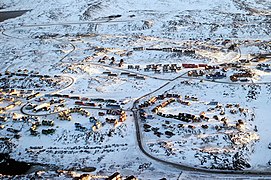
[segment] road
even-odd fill
[[[206,173],[227,174],[246,175],[257,176],[261,175],[264,176],[271,176],[271,172],[260,171],[242,170],[244,171],[228,170],[224,170],[206,169],[198,167],[192,167],[184,164],[167,161],[156,157],[151,154],[144,149],[144,147],[142,137],[143,137],[140,129],[140,119],[138,116],[138,112],[137,105],[139,101],[139,100],[156,92],[160,90],[171,83],[172,82],[181,78],[184,74],[172,79],[171,80],[155,90],[151,92],[140,97],[134,101],[132,110],[135,122],[136,132],[137,142],[139,147],[143,154],[152,159],[165,165],[168,165],[181,170],[189,171]]]
[[[138,72],[125,69],[121,68],[111,65],[102,64],[89,62],[86,64],[97,65],[95,66],[109,67],[109,68],[121,71],[128,72],[132,74],[136,74],[137,75],[146,77],[158,80],[168,81],[172,80],[167,78],[162,78],[154,76],[148,75]]]
[[[24,108],[25,110],[25,107],[30,103],[28,103],[24,104],[20,109],[20,112],[25,115],[32,116],[40,116],[38,117],[46,116],[50,115],[57,114],[62,111],[64,110],[62,110],[58,111],[49,113],[39,114],[35,113],[31,113],[25,112]],[[82,106],[73,106],[75,107],[79,107],[84,109],[99,110],[107,111],[108,110],[113,110],[110,108],[100,108],[96,107]],[[126,109],[122,109],[123,111],[128,112],[132,112],[132,110]]]
[[[109,68],[115,69],[123,71],[131,72],[131,73],[147,77],[159,80],[168,81],[155,90],[144,95],[135,100],[133,104],[132,110],[135,122],[137,142],[139,148],[144,155],[153,160],[163,164],[166,165],[179,169],[183,171],[192,171],[205,173],[228,174],[246,175],[257,176],[261,175],[264,176],[270,176],[271,172],[253,171],[234,171],[207,169],[202,168],[198,167],[193,167],[182,164],[172,162],[168,161],[158,158],[147,152],[144,148],[141,131],[140,128],[140,120],[138,116],[138,112],[137,105],[139,101],[139,100],[156,92],[167,86],[173,82],[180,79],[194,79],[201,80],[198,78],[189,77],[185,77],[183,76],[187,73],[186,72],[176,77],[171,79],[163,78],[159,78],[152,76],[142,74],[142,73],[125,70],[115,67],[109,65],[101,64],[96,64],[95,62],[95,65],[103,66]],[[52,24],[34,25],[29,25],[20,27],[20,28],[29,27],[55,26],[58,25],[77,24],[100,23],[112,23],[123,22],[121,21],[116,21],[112,22],[108,21],[106,22],[102,21],[104,22],[80,22]],[[71,42],[70,44],[73,48],[70,52],[60,59],[60,62],[64,62],[62,61],[67,58],[70,54],[76,50],[76,48]],[[203,79],[206,81],[208,81],[216,83],[223,83],[240,85],[241,84],[256,84],[254,83],[241,83],[221,82]],[[17,38],[15,37],[5,33],[5,29],[4,31],[3,29],[2,34],[10,38]],[[30,115],[23,111],[23,109],[26,105],[26,104],[22,107],[21,112],[28,115]],[[102,108],[101,110],[107,110],[103,108]],[[46,115],[50,115],[48,114],[44,114]],[[41,115],[39,116],[45,116]]]

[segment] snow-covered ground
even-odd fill
[[[172,167],[162,161],[206,169],[228,167],[231,171],[235,155],[243,158],[252,166],[244,168],[245,171],[262,172],[269,172],[271,159],[269,146],[270,126],[269,116],[271,84],[270,53],[271,49],[270,36],[270,2],[253,0],[187,0],[143,1],[117,0],[113,1],[97,0],[36,1],[32,0],[5,0],[0,2],[0,11],[29,10],[22,16],[0,22],[0,29],[1,105],[0,138],[0,152],[8,151],[12,158],[23,161],[55,165],[61,169],[96,167],[94,174],[106,176],[118,170],[125,176],[134,175],[142,179],[159,179],[164,177],[168,179],[191,178],[205,179],[209,174],[194,172],[190,174],[179,167]],[[197,97],[197,101],[187,98],[191,105],[187,106],[175,101],[158,112],[176,115],[183,112],[199,116],[203,111],[210,119],[206,121],[180,124],[179,120],[159,116],[151,110],[164,101],[159,101],[143,109],[153,117],[144,121],[136,118],[132,110],[139,110],[138,104],[165,92],[180,94],[185,101],[185,95]],[[80,106],[91,115],[86,116],[71,112],[71,121],[60,120],[59,112],[74,107],[78,104],[87,102],[94,103],[95,107]],[[111,104],[123,108],[128,119],[115,125],[113,121],[109,123],[106,119],[119,119],[120,115],[107,115]],[[34,111],[35,107],[27,109],[27,105],[34,104],[44,107],[52,100],[60,100],[64,98],[64,102],[50,104],[50,110]],[[144,123],[164,133],[159,136],[154,134],[155,130],[144,130]],[[54,126],[36,125],[43,120],[54,120]],[[98,125],[88,119],[93,116],[102,123],[102,127],[95,131]],[[220,109],[210,109],[209,102],[217,102],[221,105]],[[226,75],[215,80],[208,77],[218,72]],[[9,138],[14,148],[9,149],[5,145],[5,138]],[[185,64],[202,65],[198,68],[184,68]],[[193,70],[204,74],[200,76],[189,75]],[[9,109],[5,107],[18,101],[22,102]],[[236,175],[218,175],[224,178],[236,178]],[[191,54],[179,53],[185,50],[194,50]],[[52,134],[41,133],[49,129],[54,129]],[[67,95],[64,97],[52,97],[53,94]],[[174,132],[173,136],[163,134],[167,131]],[[227,124],[220,121],[223,117],[227,118]],[[78,130],[75,123],[79,123],[83,128]],[[32,92],[15,93],[23,89]],[[36,97],[28,98],[36,92],[40,92]],[[211,69],[205,71],[205,65],[210,65]],[[223,68],[225,63],[231,63],[228,68]],[[239,76],[234,82],[231,76]],[[225,107],[234,103],[235,107]],[[37,71],[41,76],[34,77]],[[241,123],[240,127],[235,123]]]
[[[177,83],[170,91],[165,88],[150,96],[156,96],[163,93],[166,89],[166,93],[177,94],[181,95],[183,100],[185,96],[196,97],[197,101],[188,101],[192,104],[188,106],[175,102],[163,108],[160,112],[164,114],[170,114],[177,115],[180,113],[186,113],[193,114],[199,117],[202,112],[205,112],[205,116],[210,117],[209,121],[201,120],[199,122],[189,123],[170,118],[166,118],[155,115],[151,111],[154,107],[166,100],[159,101],[154,105],[147,108],[146,113],[155,117],[145,120],[142,124],[146,123],[155,128],[158,128],[162,134],[159,138],[151,131],[143,134],[146,145],[151,153],[162,158],[168,159],[192,166],[198,164],[202,161],[201,167],[209,162],[204,162],[200,154],[203,152],[213,154],[227,155],[238,152],[242,152],[242,148],[249,146],[246,153],[251,154],[247,157],[251,160],[252,170],[259,169],[264,171],[271,157],[268,157],[269,152],[268,145],[269,141],[264,140],[265,138],[264,132],[268,131],[269,118],[265,115],[260,115],[259,120],[257,114],[264,114],[268,114],[268,110],[262,106],[268,106],[270,103],[270,85],[266,85],[260,86],[261,91],[254,100],[249,97],[249,91],[254,88],[258,89],[259,87],[252,85],[225,85],[221,84],[195,81],[188,83]],[[228,138],[229,133],[238,133],[239,142],[244,141],[245,146],[241,148],[237,147],[240,145],[243,146],[243,143],[232,143]],[[234,132],[236,122],[241,119],[245,124],[244,129]],[[216,130],[222,121],[224,116],[227,122],[225,127],[220,130]],[[217,102],[222,106],[218,110],[215,105],[209,105],[210,102]],[[239,109],[244,109],[244,113],[237,112],[231,114],[231,110]],[[175,133],[171,138],[165,134],[166,130]],[[209,125],[207,129],[202,128],[201,125]],[[195,126],[195,129],[188,128],[189,125]],[[229,165],[230,163],[223,162],[222,165]],[[215,114],[219,119],[213,118]],[[250,137],[244,137],[248,133]],[[236,103],[239,104],[237,108],[235,107]],[[220,113],[225,111],[225,115]],[[206,159],[210,158],[207,154]],[[227,104],[233,105],[228,107]],[[215,167],[217,165],[212,162]],[[228,159],[227,156],[223,158]],[[232,158],[230,155],[230,161]]]

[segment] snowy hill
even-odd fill
[[[159,179],[165,176],[169,179],[186,178],[236,178],[243,174],[241,178],[256,177],[259,173],[266,178],[271,177],[270,168],[271,162],[269,120],[271,69],[270,14],[271,5],[269,0],[158,0],[151,1],[140,0],[5,0],[0,1],[0,12],[24,10],[30,10],[21,16],[0,22],[0,77],[0,153],[8,153],[12,159],[32,163],[38,163],[49,171],[27,175],[23,178],[40,178],[39,174],[44,174],[49,179],[53,177],[68,178],[78,177],[83,173],[79,169],[95,166],[93,174],[105,177],[119,170],[125,177],[132,174],[142,179]],[[65,169],[60,171],[54,169]]]

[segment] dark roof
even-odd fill
[[[208,104],[209,105],[218,105],[220,103],[213,101]]]
[[[120,174],[119,172],[116,172],[107,178],[105,179],[107,180],[111,180],[121,175]]]

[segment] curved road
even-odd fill
[[[157,79],[169,81],[157,89],[145,95],[140,97],[136,100],[134,101],[132,110],[135,121],[136,130],[137,142],[139,147],[143,154],[152,159],[163,164],[172,166],[172,167],[187,171],[193,171],[205,173],[229,174],[241,174],[239,175],[247,174],[255,176],[262,175],[266,176],[266,175],[270,176],[271,172],[253,171],[233,171],[219,170],[207,169],[196,167],[192,167],[185,165],[167,161],[165,160],[160,159],[150,154],[145,150],[143,145],[141,132],[140,129],[140,121],[139,123],[137,104],[139,101],[141,99],[156,92],[164,87],[168,85],[172,82],[180,78],[189,79],[196,79],[201,80],[197,78],[186,77],[182,77],[187,73],[185,73],[172,79],[167,79],[148,76],[155,79]],[[59,25],[78,24],[99,23],[112,23],[123,22],[121,21],[117,21],[109,22],[111,21],[103,22],[97,22],[91,21],[93,22],[89,22],[67,23],[54,24],[34,25],[29,25],[18,28],[28,27],[32,27],[51,26]],[[72,47],[74,48],[59,61],[61,62],[74,51],[75,51],[76,47],[71,43]],[[5,33],[5,29],[2,32],[3,35],[8,37],[15,38]],[[134,72],[133,73],[145,76],[147,76],[143,74]],[[214,81],[214,82],[219,83],[226,83],[224,82],[218,82]],[[228,83],[231,84],[240,84],[240,83]],[[112,66],[107,66],[106,64],[106,67],[108,67],[112,68]],[[209,81],[211,80],[207,80],[205,81]],[[241,84],[245,84],[246,83],[242,83]],[[22,107],[25,107],[26,103],[25,105]],[[23,111],[22,109],[22,113],[24,113]]]
[[[163,164],[172,166],[173,167],[182,170],[189,171],[193,171],[205,173],[229,174],[246,175],[258,176],[260,175],[267,176],[271,176],[271,172],[260,171],[242,170],[244,171],[230,170],[225,170],[207,169],[198,167],[194,167],[183,164],[177,163],[172,162],[161,159],[154,156],[145,150],[144,147],[142,140],[142,136],[140,128],[140,122],[139,122],[137,105],[139,101],[139,100],[156,92],[168,85],[179,78],[181,78],[182,75],[171,80],[171,81],[166,83],[157,89],[147,94],[140,97],[134,101],[132,110],[135,121],[136,131],[136,135],[138,144],[141,151],[148,157]]]

